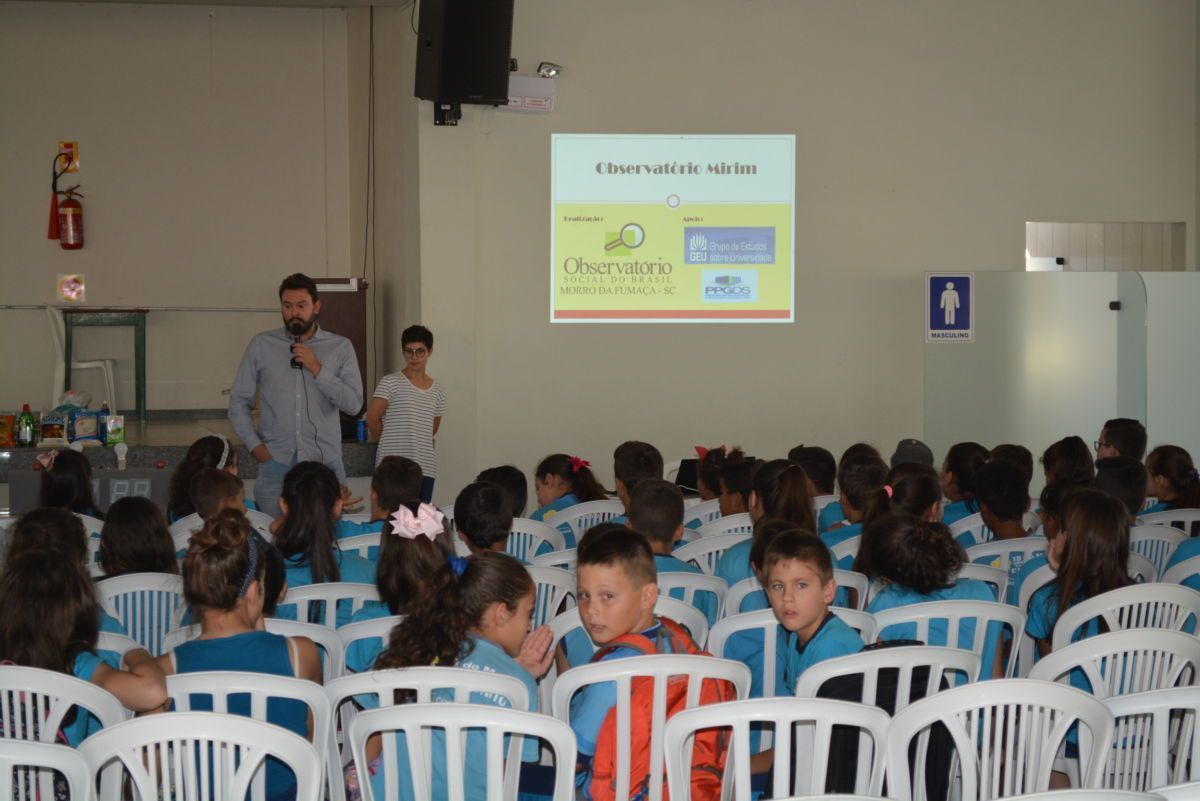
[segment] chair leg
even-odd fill
[[[103,366],[104,377],[106,390],[108,394],[107,400],[111,413],[117,413],[117,407],[115,390],[114,363],[110,360],[105,360]]]

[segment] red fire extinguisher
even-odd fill
[[[52,195],[48,233],[48,239],[59,239],[62,249],[79,249],[83,247],[83,227],[82,204],[75,198],[84,197],[78,191],[78,184],[65,190],[58,190],[58,181],[71,165],[72,157],[64,152],[56,155],[52,164]],[[66,160],[60,171],[58,167],[60,160]],[[60,194],[65,198],[61,203],[57,200]]]

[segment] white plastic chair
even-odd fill
[[[1049,564],[1044,564],[1034,570],[1024,579],[1018,592],[1017,607],[1028,615],[1030,602],[1034,594],[1040,589],[1054,580],[1057,574]],[[1033,638],[1027,635],[1021,639],[1019,646],[1014,646],[1013,652],[1017,654],[1018,662],[1015,675],[1019,677],[1026,677],[1034,662],[1034,656],[1035,644]]]
[[[574,571],[577,564],[577,553],[575,548],[560,550],[536,556],[529,560],[530,564],[534,566],[544,566],[564,568]]]
[[[115,653],[123,665],[125,655],[132,650],[143,648],[140,644],[131,638],[123,635],[107,632],[99,632],[96,646],[94,650],[98,652],[105,651]]]
[[[337,629],[336,634],[341,641],[343,654],[347,655],[351,645],[356,642],[368,639],[381,639],[383,643],[383,649],[387,647],[393,628],[404,619],[404,615],[395,615],[349,623]],[[344,664],[341,675],[352,675],[348,664]]]
[[[696,593],[711,593],[716,596],[714,624],[720,617],[728,586],[724,579],[710,575],[678,572],[664,573],[658,573],[657,581],[661,595],[667,595],[671,590],[682,588],[685,596],[681,600],[687,605],[697,608],[696,601]]]
[[[297,801],[319,801],[322,789],[320,757],[312,744],[305,739],[280,727],[249,718],[205,712],[180,712],[138,718],[121,723],[91,736],[80,745],[79,751],[87,760],[94,776],[115,762],[124,768],[138,797],[144,799],[179,797],[200,798],[200,788],[213,783],[212,798],[241,799],[245,797],[256,775],[264,771],[266,758],[273,755],[296,774]]]
[[[321,653],[323,681],[327,681],[345,673],[344,649],[340,635],[342,630],[331,631],[322,625],[272,618],[264,618],[265,631],[287,637],[306,637],[312,640]],[[174,629],[164,637],[162,645],[164,654],[173,651],[181,644],[197,638],[201,632],[201,624],[192,624]]]
[[[536,586],[536,596],[531,626],[536,629],[558,614],[564,602],[568,604],[566,608],[575,606],[576,578],[574,572],[555,567],[530,565],[526,569]]]
[[[725,597],[725,602],[722,608],[722,617],[726,618],[741,614],[741,606],[745,598],[764,591],[757,577],[753,576],[739,581],[728,588]]]
[[[727,785],[732,771],[733,798],[751,799],[751,726],[769,726],[774,733],[773,787],[777,794],[790,791],[817,792],[825,789],[833,726],[845,726],[860,729],[856,790],[877,796],[882,792],[886,733],[891,718],[877,707],[835,700],[804,698],[761,698],[693,708],[678,712],[666,722],[664,736],[669,792],[672,799],[687,801],[690,797],[691,741],[699,730],[731,729],[725,779]]]
[[[1127,573],[1136,583],[1153,583],[1157,581],[1158,573],[1157,569],[1150,560],[1138,553],[1131,551],[1127,557]]]
[[[1182,630],[1186,626],[1200,624],[1200,592],[1178,585],[1154,583],[1133,585],[1099,595],[1075,605],[1060,614],[1055,624],[1052,639],[1052,650],[1057,651],[1069,644],[1078,629],[1095,618],[1101,618],[1110,632],[1134,628],[1140,629],[1155,628]]]
[[[64,391],[66,369],[65,356],[65,325],[61,309],[47,303],[46,310],[51,332],[55,359],[52,388],[48,408],[52,409],[58,406]],[[78,370],[98,369],[102,371],[107,399],[111,409],[116,410],[115,375],[115,359],[76,360],[73,354],[70,366],[73,374]]]
[[[1163,801],[1163,797],[1156,792],[1152,793],[1146,793],[1107,789],[1064,789],[1006,797],[1006,801]],[[1193,799],[1200,796],[1192,796]]]
[[[5,739],[0,742],[0,788],[4,788],[4,797],[19,801],[47,801],[54,798],[54,774],[61,774],[65,782],[68,796],[73,801],[90,801],[93,797],[92,776],[86,760],[73,748],[61,744]]]
[[[77,518],[84,524],[85,530],[89,538],[95,538],[100,536],[104,524],[102,520],[85,514],[78,513],[74,513]]]
[[[183,596],[183,579],[180,575],[160,573],[136,573],[105,579],[95,584],[96,594],[106,611],[122,623],[129,635],[151,654],[156,656],[163,653],[162,640],[171,629],[178,627],[187,609]]]
[[[246,517],[253,527],[269,541],[273,541],[273,536],[270,531],[270,527],[274,524],[274,519],[266,513],[255,509],[246,509],[244,513]]]
[[[1049,542],[1043,537],[1028,537],[1004,540],[993,540],[966,548],[968,562],[986,564],[1008,572],[1014,561],[1021,563],[1026,562],[1039,555],[1045,554]],[[984,558],[988,562],[981,562]]]
[[[1167,584],[1181,584],[1187,579],[1200,573],[1200,556],[1196,556],[1184,560],[1176,564],[1161,575],[1160,582]]]
[[[514,518],[505,549],[508,554],[523,562],[529,562],[532,557],[537,554],[543,543],[547,544],[551,551],[561,551],[565,546],[565,539],[560,531],[546,523],[524,518]]]
[[[68,711],[75,707],[85,710],[95,717],[102,727],[112,726],[126,719],[127,712],[117,698],[94,684],[60,672],[20,666],[6,665],[0,667],[0,742],[16,739],[53,743]],[[38,720],[31,719],[35,709],[39,712]]]
[[[897,671],[896,690],[891,715],[913,703],[914,690],[924,699],[942,690],[943,680],[951,687],[974,681],[980,670],[980,657],[975,653],[959,649],[921,645],[875,649],[821,661],[811,666],[799,677],[795,693],[797,697],[816,698],[825,682],[839,677],[862,676],[862,694],[859,699],[860,703],[876,706],[880,704],[879,692],[880,672],[888,670]],[[925,677],[919,685],[914,672],[924,668]]]
[[[831,606],[828,610],[835,614],[845,623],[857,631],[865,644],[869,644],[875,641],[878,636],[879,626],[874,615],[863,611]]]
[[[575,792],[574,779],[577,750],[575,735],[566,724],[543,715],[499,707],[467,704],[407,704],[360,713],[351,721],[348,735],[354,759],[361,775],[367,775],[366,743],[371,736],[384,732],[383,769],[388,785],[386,798],[397,798],[393,777],[399,773],[396,749],[388,746],[388,740],[398,732],[404,732],[409,760],[405,770],[412,783],[415,799],[430,798],[433,753],[428,733],[434,730],[444,731],[447,786],[449,801],[463,801],[467,750],[463,745],[469,732],[482,730],[486,735],[487,786],[491,789],[515,785],[520,764],[515,746],[526,737],[536,738],[549,747],[554,756],[555,784],[552,801],[572,801]],[[502,759],[506,735],[513,735],[509,760]],[[369,782],[363,782],[364,801],[384,801],[373,797]]]
[[[977,512],[959,520],[949,526],[951,533],[956,539],[964,533],[970,533],[974,541],[972,545],[967,547],[973,547],[993,541],[994,533],[983,524],[982,514]],[[1041,521],[1036,513],[1027,510],[1022,517],[1022,527],[1028,532],[1038,529],[1041,525]]]
[[[719,621],[710,632],[706,648],[713,655],[720,658],[730,658],[725,655],[725,644],[734,635],[741,632],[757,631],[761,634],[763,647],[762,673],[758,678],[761,685],[763,698],[776,696],[781,688],[776,688],[776,666],[778,658],[778,639],[779,625],[771,610],[767,609],[730,616]]]
[[[1200,664],[1200,639],[1182,632],[1163,629],[1128,629],[1092,636],[1053,650],[1030,669],[1029,679],[1068,683],[1071,672],[1076,669],[1082,672],[1091,686],[1091,693],[1100,699],[1194,684]]]
[[[956,577],[961,578],[978,580],[987,584],[992,588],[998,602],[1005,603],[1008,580],[1008,571],[988,565],[968,563],[962,565]]]
[[[753,533],[753,523],[748,513],[738,513],[731,515],[718,517],[700,527],[697,531],[700,539],[736,534],[745,534],[749,535]]]
[[[198,513],[192,513],[180,519],[169,525],[168,530],[171,535],[176,552],[187,551],[191,535],[203,527],[203,520]]]
[[[1113,735],[1113,718],[1102,702],[1072,687],[1023,679],[1000,679],[949,689],[912,704],[894,715],[887,737],[888,793],[901,801],[923,798],[927,748],[918,747],[913,765],[909,760],[909,748],[914,739],[924,747],[932,726],[944,724],[957,752],[957,773],[952,775],[951,794],[963,799],[1007,798],[1025,792],[1046,792],[1055,758],[1073,723],[1080,722],[1078,741],[1084,788],[1099,787]],[[913,776],[921,777],[919,786],[914,790]]]
[[[855,593],[854,609],[864,610],[866,605],[870,586],[870,579],[864,574],[850,570],[835,569],[833,572],[834,578],[839,588],[845,587]],[[838,603],[835,598],[834,607]]]
[[[839,542],[830,548],[833,563],[835,567],[843,563],[843,560],[849,559],[851,564],[856,557],[861,543],[861,534]]]
[[[1200,798],[1200,781],[1196,781],[1186,783],[1157,788],[1151,798],[1160,798],[1166,801],[1195,801]]]
[[[686,530],[692,521],[699,520],[701,523],[701,528],[705,524],[711,523],[721,517],[719,499],[711,499],[711,500],[700,502],[690,508],[685,513],[683,524]]]
[[[350,604],[350,614],[358,612],[366,602],[380,600],[377,587],[373,584],[346,582],[326,582],[287,589],[286,595],[279,607],[294,606],[296,610],[295,619],[299,621],[316,622],[332,630],[337,628],[337,620],[336,609],[340,602],[347,600]]]
[[[695,563],[706,575],[714,575],[716,566],[722,554],[731,547],[739,543],[750,539],[752,535],[748,533],[733,533],[731,534],[703,534],[697,539],[682,546],[674,551],[673,555],[682,561]],[[721,523],[728,518],[723,518],[716,523]]]
[[[911,637],[924,643],[963,648],[983,657],[988,644],[988,630],[993,622],[1009,629],[1014,640],[1013,653],[1019,652],[1019,642],[1025,635],[1024,630],[1026,619],[1025,613],[1009,605],[997,602],[956,600],[928,602],[897,607],[874,613],[879,638],[883,636],[888,627],[906,624],[915,624],[915,634]],[[930,643],[931,626],[934,621],[945,621],[947,642],[943,643]],[[961,642],[960,622],[974,621],[972,641],[968,643]],[[1007,663],[1005,676],[1012,677],[1016,660],[1010,656]],[[981,664],[981,675],[990,675],[992,664]],[[994,644],[998,649],[1004,639],[1001,635]]]
[[[593,526],[624,514],[624,506],[619,500],[611,499],[602,500],[580,503],[558,512],[548,519],[548,523],[556,528],[565,525],[569,527],[573,534],[576,543],[587,530]]]
[[[337,540],[336,545],[337,549],[344,553],[353,553],[365,559],[374,560],[370,552],[374,549],[376,558],[381,545],[381,534],[376,531],[348,537]]]
[[[525,685],[513,676],[455,667],[421,667],[371,671],[342,677],[326,683],[324,689],[334,716],[333,727],[335,737],[329,741],[326,761],[331,777],[336,768],[339,772],[352,761],[351,751],[346,746],[345,736],[358,713],[360,703],[371,699],[380,708],[395,706],[396,691],[408,691],[414,695],[413,703],[431,704],[435,691],[458,704],[468,703],[472,692],[504,698],[514,710],[529,711],[531,702]],[[344,788],[334,788],[330,783],[332,801],[344,799]],[[385,734],[386,750],[396,753],[394,735]]]
[[[350,522],[360,524],[370,522],[372,516],[370,512],[359,512],[355,513],[343,513],[340,519]]]
[[[1156,525],[1160,524],[1175,527],[1191,535],[1197,534],[1200,527],[1200,509],[1177,509],[1143,515],[1138,518],[1138,525]]]
[[[1170,526],[1169,525],[1140,525],[1130,528],[1129,537],[1131,551],[1144,557],[1153,563],[1159,575],[1163,573],[1167,564],[1178,545],[1189,538],[1186,533]]]
[[[1105,786],[1136,791],[1156,791],[1165,786],[1200,780],[1200,741],[1197,737],[1197,717],[1200,713],[1200,687],[1190,686],[1113,696],[1103,699],[1115,718],[1115,737],[1104,778]],[[1199,784],[1192,798],[1200,798]]]
[[[750,670],[739,662],[707,656],[665,655],[650,655],[632,659],[613,659],[574,667],[558,678],[553,688],[551,711],[554,717],[568,725],[571,721],[570,701],[576,692],[590,685],[612,681],[615,685],[617,702],[615,706],[616,778],[615,801],[628,801],[630,790],[631,741],[632,737],[629,700],[632,693],[632,683],[635,678],[647,678],[653,680],[653,700],[650,727],[649,781],[648,786],[650,801],[661,801],[664,782],[664,732],[666,720],[665,697],[668,681],[676,677],[687,677],[686,709],[698,707],[703,680],[728,681],[732,686],[735,698],[743,699],[747,696],[751,682]]]
[[[166,677],[167,693],[174,705],[175,712],[183,713],[190,712],[197,696],[205,697],[213,712],[229,716],[230,695],[249,696],[249,718],[267,723],[268,701],[275,699],[296,700],[305,705],[311,718],[313,747],[316,751],[323,771],[325,767],[324,756],[328,751],[331,728],[331,709],[329,700],[320,685],[303,679],[257,673],[228,671],[208,671],[170,675]],[[265,798],[265,770],[255,777],[254,798]],[[331,766],[328,777],[330,781],[339,784],[343,783],[341,772],[334,773]]]

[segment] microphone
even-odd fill
[[[292,335],[294,344],[298,344],[302,342],[302,335],[304,331],[302,324],[298,322],[294,322],[289,329]],[[293,356],[290,362],[291,367],[295,369],[303,369],[303,366],[298,357]]]

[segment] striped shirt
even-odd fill
[[[386,456],[397,455],[412,459],[421,467],[423,475],[428,478],[436,477],[437,470],[433,439],[433,419],[445,415],[445,396],[440,384],[435,381],[428,389],[417,388],[401,371],[383,376],[372,397],[384,399],[388,404],[383,420],[383,431],[378,445],[376,465]]]

